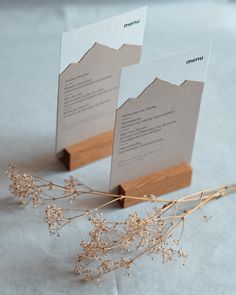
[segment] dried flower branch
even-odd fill
[[[157,197],[153,195],[137,197],[112,194],[93,190],[72,177],[64,181],[64,185],[55,184],[23,170],[20,170],[11,165],[6,173],[10,179],[10,189],[13,194],[20,198],[24,205],[30,203],[35,207],[46,204],[45,215],[45,219],[51,234],[59,234],[61,229],[66,225],[83,217],[87,216],[92,226],[92,230],[89,232],[90,242],[81,242],[82,252],[78,255],[75,270],[84,280],[90,280],[96,277],[99,281],[104,274],[115,270],[121,268],[129,269],[132,264],[139,258],[145,255],[151,255],[155,254],[160,256],[163,262],[171,261],[178,257],[182,258],[184,263],[188,255],[179,247],[184,224],[187,217],[204,206],[211,201],[220,198],[225,195],[236,191],[236,185],[223,186],[198,192],[175,200],[170,200]],[[124,221],[111,222],[101,217],[98,213],[99,210],[124,198],[133,198],[156,204],[152,212],[143,217],[134,212]],[[66,208],[60,208],[55,203],[61,199],[69,200],[70,206],[74,200],[83,194],[94,195],[101,197],[113,197],[101,205],[91,210],[79,210],[70,207]],[[208,222],[210,217],[204,215],[201,220]],[[181,227],[181,231],[178,237],[176,237],[179,225]]]
[[[35,175],[28,171],[19,169],[13,165],[10,165],[6,173],[6,174],[10,179],[10,184],[9,188],[12,194],[20,198],[21,202],[25,205],[32,204],[33,207],[44,205],[51,202],[63,199],[67,199],[72,203],[74,199],[83,193],[88,193],[91,189],[81,183],[74,177],[70,177],[64,180],[64,185],[59,185]]]
[[[236,191],[236,185],[222,187],[217,190],[204,191],[176,200],[170,201],[161,207],[155,207],[152,212],[148,214],[144,217],[140,217],[136,212],[129,215],[127,220],[120,222],[110,222],[98,216],[89,218],[93,228],[89,233],[90,241],[81,243],[82,251],[77,257],[77,262],[75,270],[85,281],[95,278],[99,281],[104,274],[115,270],[121,268],[129,269],[135,261],[145,255],[151,256],[155,254],[161,257],[162,262],[167,262],[172,261],[176,258],[183,258],[183,265],[188,255],[179,246],[184,224],[186,217],[190,215],[212,200],[217,199],[230,192]],[[209,218],[203,215],[203,221],[208,222]],[[182,229],[179,235],[177,230],[180,225]],[[190,205],[190,209],[186,209],[186,201]],[[114,255],[118,253],[119,258],[114,259]]]

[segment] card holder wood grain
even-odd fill
[[[113,134],[113,130],[110,130],[99,135],[92,137],[77,144],[72,145],[64,149],[62,158],[60,159],[67,169],[70,171],[88,164],[100,159],[112,155]]]
[[[152,194],[157,196],[169,193],[188,186],[191,184],[192,170],[191,166],[187,163],[183,163],[179,165],[171,167],[167,169],[162,170],[127,182],[120,185],[119,188],[119,194],[124,195],[136,196],[141,197]],[[142,202],[143,201],[132,199],[123,199],[120,203],[123,208]]]

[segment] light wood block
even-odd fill
[[[143,197],[145,195],[150,195],[152,194],[157,196],[169,193],[185,187],[191,184],[192,173],[192,169],[190,165],[184,162],[183,164],[166,169],[132,180],[120,185],[119,189],[119,193],[122,195]],[[123,199],[120,203],[123,208],[142,202],[143,201],[132,199]]]
[[[61,160],[65,166],[69,171],[83,166],[105,157],[109,156],[112,152],[113,136],[113,130],[108,131],[97,136],[93,137],[74,145],[68,147],[64,149],[63,154]]]

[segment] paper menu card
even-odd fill
[[[146,12],[146,6],[139,9],[74,30],[62,34],[61,45],[61,56],[59,82],[58,97],[57,131],[56,148],[57,155],[60,156],[61,152],[64,148],[105,132],[114,128],[114,123],[120,74],[121,67],[137,63],[140,58],[145,24]]]
[[[191,161],[193,145],[203,89],[210,49],[210,45],[204,45],[160,59],[143,64],[134,65],[122,69],[115,124],[113,150],[111,167],[110,190],[115,191],[119,185],[126,182],[172,166]]]

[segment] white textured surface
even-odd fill
[[[56,115],[57,79],[59,60],[60,32],[67,30],[136,8],[141,6],[140,0],[138,5],[132,4],[87,4],[33,5],[6,5],[0,7],[0,87],[1,91],[0,104],[0,268],[0,294],[6,295],[51,294],[167,294],[196,294],[233,295],[236,287],[235,220],[235,194],[210,204],[204,209],[204,213],[213,216],[209,224],[201,223],[201,213],[196,213],[186,221],[183,245],[190,257],[184,268],[179,262],[163,265],[158,258],[152,262],[149,258],[141,259],[132,269],[133,276],[129,279],[118,272],[107,275],[99,289],[95,283],[82,284],[73,273],[73,258],[79,250],[79,244],[88,231],[87,221],[69,226],[61,238],[49,237],[45,224],[41,223],[43,212],[29,208],[21,209],[7,191],[8,182],[3,173],[12,160],[18,165],[29,168],[55,181],[62,181],[64,177],[69,175],[54,158]],[[150,4],[143,53],[143,60],[159,57],[183,49],[213,41],[213,47],[194,150],[193,163],[194,175],[191,187],[176,193],[178,197],[187,192],[192,192],[207,187],[236,181],[236,97],[236,74],[236,6],[227,2],[187,2]],[[98,189],[106,189],[109,181],[110,159],[105,159],[74,172],[82,181]],[[134,208],[122,210],[115,206],[104,211],[107,216],[121,218],[127,216]],[[93,199],[82,206],[93,206],[100,201]],[[145,205],[140,205],[135,208],[142,211]]]

